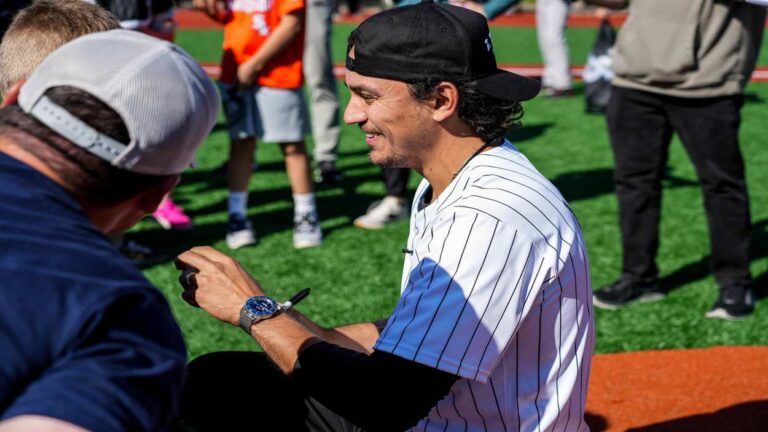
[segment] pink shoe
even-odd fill
[[[165,199],[160,205],[156,211],[152,215],[154,218],[164,229],[185,230],[192,228],[193,224],[191,218],[184,213],[183,209],[179,207],[170,199]]]

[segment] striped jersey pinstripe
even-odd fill
[[[414,200],[399,302],[374,348],[461,376],[449,392],[412,430],[421,431],[576,431],[589,430],[583,418],[594,338],[594,328],[588,260],[579,224],[558,190],[508,141],[474,157],[438,198],[423,207],[424,196],[431,193],[427,180],[421,182]]]

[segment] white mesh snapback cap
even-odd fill
[[[117,167],[142,174],[169,175],[181,173],[190,165],[196,150],[211,130],[217,118],[220,102],[216,88],[196,61],[175,45],[135,31],[112,30],[80,37],[62,46],[47,57],[38,67],[21,89],[18,102],[22,109],[65,138]],[[108,105],[122,117],[130,136],[130,143],[120,143],[100,133],[67,112],[66,108],[55,104],[43,95],[47,90],[59,86],[71,86],[85,91]]]

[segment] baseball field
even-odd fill
[[[709,243],[700,190],[693,167],[677,137],[672,144],[664,188],[659,259],[662,284],[671,291],[663,301],[633,305],[614,312],[596,310],[597,345],[588,404],[589,421],[594,430],[690,431],[768,431],[768,299],[768,177],[767,124],[768,84],[756,82],[747,86],[741,137],[750,191],[753,226],[752,268],[758,302],[753,316],[737,322],[706,319],[703,315],[717,297],[717,286],[708,269]],[[185,173],[174,197],[194,219],[195,228],[188,232],[169,232],[147,219],[131,232],[132,238],[167,253],[168,260],[145,269],[146,276],[166,294],[186,336],[190,357],[217,350],[258,350],[258,346],[238,329],[221,323],[182,302],[172,258],[186,248],[206,244],[230,253],[258,278],[270,295],[283,299],[306,285],[314,290],[299,309],[325,326],[371,320],[387,316],[398,300],[403,248],[408,229],[406,221],[394,223],[377,232],[354,228],[350,222],[385,192],[377,169],[368,162],[365,144],[357,127],[343,126],[338,165],[346,176],[340,184],[317,187],[318,206],[326,241],[318,249],[294,250],[291,243],[292,199],[278,146],[263,142],[256,151],[259,167],[251,181],[249,214],[260,238],[259,245],[230,252],[224,243],[227,195],[225,178],[219,168],[227,156],[227,135],[220,121],[198,154],[199,165]],[[612,184],[612,157],[603,116],[584,114],[583,84],[577,83],[575,96],[557,99],[537,98],[525,104],[524,126],[508,136],[565,195],[582,224],[591,262],[593,286],[599,288],[619,275],[621,256],[616,202]],[[541,65],[534,29],[523,21],[498,23],[491,29],[499,63],[534,66]],[[203,64],[216,64],[220,58],[221,31],[216,28],[193,28],[183,19],[176,41]],[[573,65],[584,64],[597,30],[586,24],[567,30]],[[336,23],[333,44],[335,63],[342,63],[346,37],[355,24]],[[768,68],[768,50],[763,50],[759,65]],[[339,80],[342,104],[349,93]],[[414,188],[420,179],[414,172],[409,185]]]

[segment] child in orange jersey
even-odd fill
[[[229,0],[225,3],[213,0],[197,0],[196,5],[206,10],[211,16],[225,24],[222,66],[222,72],[219,82],[231,141],[228,167],[229,215],[226,240],[229,247],[234,249],[257,242],[250,222],[246,216],[248,189],[256,139],[279,143],[283,152],[294,201],[294,228],[293,241],[296,248],[318,246],[322,241],[304,136],[309,129],[303,96],[302,58],[304,43],[304,0]]]

